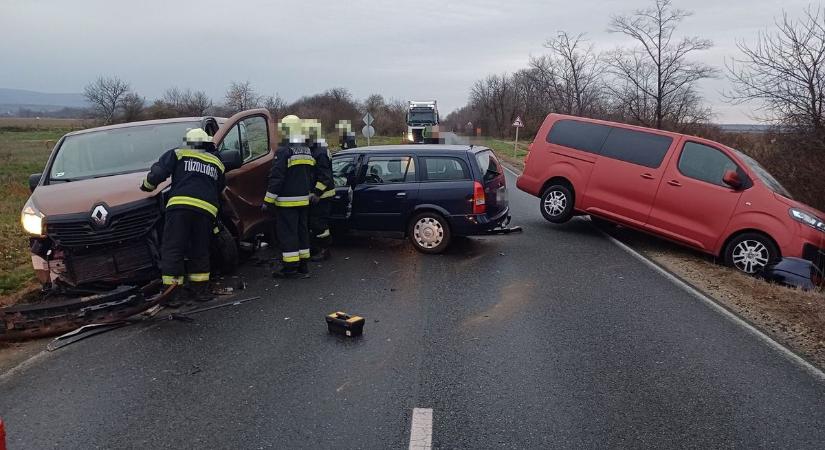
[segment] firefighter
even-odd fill
[[[321,123],[315,119],[305,119],[304,124],[305,134],[307,138],[306,142],[312,151],[312,155],[316,162],[313,183],[313,190],[310,197],[310,203],[309,220],[311,260],[317,262],[329,259],[330,255],[331,234],[329,227],[329,218],[331,211],[331,199],[335,194],[335,188],[333,180],[330,151],[323,136],[323,129]]]
[[[171,176],[172,180],[166,207],[162,246],[161,263],[162,280],[164,285],[176,287],[168,304],[178,308],[182,303],[179,287],[183,285],[185,274],[195,301],[209,301],[210,255],[210,243],[212,234],[216,231],[220,196],[225,186],[224,165],[216,154],[212,139],[201,127],[187,130],[184,139],[185,147],[169,150],[153,165],[140,187],[144,191],[150,192]]]
[[[315,160],[303,134],[303,124],[297,116],[290,115],[283,118],[278,125],[280,141],[269,177],[268,188],[262,208],[268,212],[274,207],[276,219],[276,231],[282,254],[282,262],[279,270],[274,271],[273,276],[279,278],[308,278],[308,261],[311,256],[310,249],[308,219],[310,196],[314,175]]]
[[[349,120],[340,120],[336,125],[339,135],[341,149],[349,149],[357,147],[356,140],[356,135],[352,132],[351,128],[351,124]]]

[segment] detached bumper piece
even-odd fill
[[[509,234],[517,232],[522,232],[523,230],[521,226],[508,226],[511,220],[511,216],[508,216],[505,221],[504,220],[500,226],[487,231],[488,234]]]
[[[34,304],[17,305],[0,309],[0,340],[16,340],[60,334],[91,323],[107,323],[120,321],[139,313],[161,302],[167,293],[161,291],[160,282],[153,282],[141,287],[135,286],[120,286],[110,291],[78,298],[48,300]]]
[[[365,322],[365,318],[358,316],[352,316],[342,312],[334,312],[325,317],[328,327],[330,333],[342,335],[349,337],[359,336],[363,333],[363,329]]]
[[[825,281],[823,277],[823,272],[811,261],[799,258],[786,257],[772,263],[765,267],[757,276],[767,281],[804,290],[814,290],[822,286]]]

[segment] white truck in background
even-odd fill
[[[434,99],[430,101],[410,101],[406,118],[407,126],[407,140],[412,143],[421,143],[432,137],[433,131],[437,131],[436,128],[439,122],[439,117],[437,107],[437,103]]]

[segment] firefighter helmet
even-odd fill
[[[184,137],[184,141],[187,145],[195,147],[201,146],[207,143],[212,143],[212,137],[207,134],[202,128],[192,128],[187,131]]]

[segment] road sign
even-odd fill
[[[365,124],[369,126],[370,125],[374,122],[374,119],[372,115],[368,112],[363,116],[363,118],[362,119]]]
[[[517,145],[518,141],[519,129],[524,126],[523,122],[520,116],[517,116],[515,120],[512,125],[516,128],[515,132],[514,149],[514,157],[517,157]]]
[[[365,125],[361,130],[363,135],[364,136],[369,139],[375,135],[375,128],[369,125]]]

